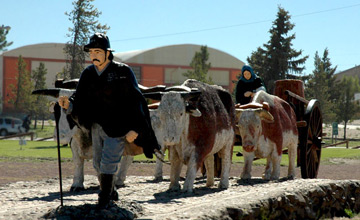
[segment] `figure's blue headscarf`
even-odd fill
[[[242,68],[241,74],[242,73],[240,80],[241,80],[245,82],[253,82],[257,77],[254,72],[252,68],[253,67],[247,66],[249,65],[244,65]],[[244,74],[244,70],[245,71],[248,70],[251,74],[251,78],[248,80],[245,78],[243,72]]]

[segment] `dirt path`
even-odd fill
[[[41,219],[45,214],[54,213],[62,216],[73,214],[80,216],[88,215],[91,217],[85,219],[109,219],[152,219],[209,219],[205,216],[222,216],[229,207],[237,207],[236,210],[252,210],[248,207],[254,204],[259,204],[264,201],[275,200],[290,191],[303,190],[300,194],[305,194],[312,191],[317,192],[331,184],[342,184],[351,180],[359,182],[360,178],[360,161],[348,160],[338,160],[331,165],[320,165],[318,179],[300,179],[300,168],[297,168],[297,176],[295,180],[272,182],[262,181],[260,177],[265,166],[253,166],[253,179],[249,182],[242,182],[239,178],[243,164],[232,164],[230,176],[230,187],[226,190],[220,190],[215,187],[209,188],[205,187],[206,181],[200,177],[194,182],[195,193],[190,195],[174,192],[168,192],[170,166],[164,165],[164,171],[165,181],[157,183],[152,181],[155,167],[155,163],[133,163],[129,169],[126,187],[118,189],[120,199],[110,210],[96,211],[98,187],[98,182],[91,162],[85,162],[85,186],[87,190],[82,193],[70,193],[69,190],[72,183],[73,167],[72,162],[62,162],[64,201],[64,207],[59,206],[59,186],[57,161],[36,162],[32,161],[0,161],[0,208],[0,219]],[[281,167],[281,178],[287,174],[287,167]],[[217,186],[219,180],[215,180]],[[127,216],[122,218],[118,216]]]
[[[58,166],[57,161],[34,162],[8,161],[0,162],[0,186],[8,183],[20,181],[36,181],[45,179],[58,177]],[[360,160],[339,160],[333,160],[331,165],[321,164],[319,169],[318,178],[323,179],[343,180],[354,179],[360,180]],[[155,168],[155,163],[133,163],[128,171],[128,175],[133,176],[153,176]],[[73,176],[74,167],[72,162],[62,162],[62,174],[64,178]],[[239,177],[242,169],[242,164],[232,164],[230,176]],[[86,175],[95,175],[95,172],[92,166],[91,160],[85,163],[84,171]],[[264,166],[253,166],[253,170],[252,175],[255,177],[261,177],[261,175],[264,170]],[[170,175],[170,166],[164,164],[164,175]],[[287,167],[281,167],[281,177],[286,176],[287,171]],[[300,168],[297,168],[297,178],[301,178]],[[183,169],[183,176],[184,174],[184,167]]]

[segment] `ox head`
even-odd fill
[[[165,90],[165,92],[144,94],[145,97],[150,98],[156,100],[160,100],[157,110],[157,116],[161,122],[159,126],[162,134],[161,138],[163,144],[167,146],[171,146],[175,145],[179,143],[182,135],[187,128],[188,130],[190,116],[196,117],[200,117],[201,113],[196,107],[196,102],[202,92],[186,87],[185,88],[177,87],[170,87]]]
[[[73,135],[73,125],[70,119],[66,114],[65,110],[61,108],[61,112],[59,122],[59,128],[60,144],[63,145],[69,144]],[[71,96],[75,91],[76,90],[67,89],[55,88],[53,89],[48,89],[34,90],[31,94],[37,95],[41,95],[50,96],[56,98],[60,96]],[[51,102],[49,110],[53,113],[54,111],[54,106],[55,102]],[[54,134],[54,138],[56,141],[57,137],[56,132],[56,128],[55,127]]]
[[[242,139],[242,143],[243,149],[247,152],[254,152],[257,148],[259,139],[262,134],[262,122],[269,123],[274,123],[274,118],[269,111],[269,107],[267,103],[263,104],[248,105],[237,107],[236,110],[236,118],[237,126],[239,130]]]

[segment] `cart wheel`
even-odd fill
[[[302,178],[315,178],[317,177],[320,161],[321,152],[322,132],[322,115],[320,109],[320,103],[316,100],[310,100],[305,112],[304,116],[304,120],[307,121],[307,125],[302,134],[300,138],[300,150],[301,174]]]

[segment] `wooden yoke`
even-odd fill
[[[270,110],[270,107],[268,103],[266,102],[261,103],[263,104],[257,103],[252,103],[252,102],[244,105],[236,104],[235,107],[237,109],[254,109],[261,108],[268,111]]]
[[[160,102],[155,102],[157,103],[153,103],[148,105],[148,109],[158,109],[158,108],[160,104]]]

